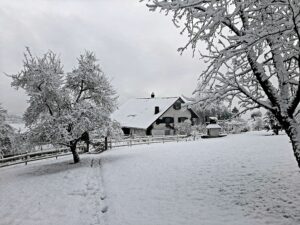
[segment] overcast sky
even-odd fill
[[[120,105],[129,98],[140,97],[149,97],[151,92],[155,92],[156,96],[178,96],[182,95],[190,96],[196,86],[197,78],[206,65],[197,57],[193,58],[191,52],[187,52],[181,56],[177,51],[178,47],[182,47],[187,42],[187,37],[179,34],[180,30],[173,25],[170,17],[166,17],[163,13],[149,11],[144,2],[141,3],[137,0],[0,0],[0,79],[0,102],[10,113],[22,114],[26,108],[26,95],[21,90],[17,91],[10,86],[11,79],[3,74],[15,74],[22,69],[23,52],[26,46],[30,47],[34,55],[40,55],[50,49],[60,55],[66,72],[70,71],[77,63],[76,58],[86,50],[94,51],[105,73],[111,80],[114,87],[118,91]]]

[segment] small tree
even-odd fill
[[[193,110],[196,111],[196,112],[200,119],[203,124],[204,124],[209,121],[209,117],[216,117],[220,120],[226,120],[231,119],[232,115],[232,114],[229,109],[224,103],[224,101],[217,101],[211,102],[208,104],[204,105],[200,103],[197,103],[195,99],[200,98],[204,98],[208,97],[211,90],[207,89],[197,93],[196,97],[192,98],[186,98],[191,102],[195,102],[193,103],[192,104]]]
[[[17,88],[23,88],[29,97],[29,106],[24,115],[24,120],[29,130],[28,135],[30,143],[49,143],[55,145],[64,145],[69,147],[73,155],[74,163],[80,162],[80,159],[76,149],[78,142],[83,141],[89,143],[88,134],[92,131],[98,129],[105,129],[110,124],[110,115],[116,107],[116,99],[115,92],[98,64],[94,53],[90,52],[86,52],[79,57],[78,62],[78,67],[69,73],[65,74],[60,60],[55,53],[49,51],[41,57],[33,57],[28,48],[25,54],[24,67],[22,71],[16,75],[12,75],[13,80],[12,85]]]
[[[240,113],[262,107],[270,111],[276,118],[291,140],[295,157],[300,168],[300,126],[295,116],[299,110],[298,106],[300,101],[300,72],[300,0],[262,0],[258,1],[248,0],[151,0],[152,4],[148,4],[151,10],[160,9],[168,13],[173,12],[173,22],[178,26],[184,25],[183,31],[188,33],[189,40],[185,47],[179,49],[180,53],[190,46],[196,51],[199,42],[206,45],[207,51],[198,51],[209,62],[206,70],[199,76],[199,83],[196,92],[211,89],[209,96],[197,100],[205,105],[213,101],[222,99],[231,102],[236,99],[243,110]]]
[[[11,152],[12,148],[12,142],[14,134],[14,130],[13,129],[10,125],[6,123],[6,110],[4,110],[0,103],[0,158],[4,155],[8,154]]]
[[[228,120],[232,118],[232,114],[228,108],[222,103],[217,103],[219,104],[212,104],[206,107],[201,107],[201,105],[200,105],[197,107],[193,107],[199,117],[202,121],[202,123],[208,122],[210,116],[211,117],[216,117],[220,120]]]
[[[278,135],[280,130],[282,129],[279,123],[276,118],[271,112],[267,111],[264,117],[264,121],[265,123],[268,127],[268,129],[272,129],[275,135]]]

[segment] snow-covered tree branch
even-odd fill
[[[231,102],[236,98],[243,110],[264,107],[274,115],[291,139],[295,156],[300,168],[300,130],[299,123],[295,117],[300,99],[299,71],[300,67],[300,4],[299,0],[188,0],[152,0],[147,6],[152,10],[159,9],[167,13],[173,13],[173,21],[176,26],[183,26],[183,32],[187,32],[189,39],[186,46],[178,50],[182,52],[189,47],[196,51],[199,43],[207,45],[207,52],[199,52],[208,64],[207,69],[200,75],[198,88],[195,90],[196,100],[204,105],[217,100],[225,100]],[[197,94],[209,90],[204,98]]]
[[[45,54],[41,57],[33,57],[29,49],[25,53],[24,67],[22,71],[16,75],[12,75],[13,80],[12,85],[17,88],[23,88],[29,97],[29,106],[24,115],[26,125],[29,129],[29,138],[31,142],[36,143],[41,142],[69,146],[74,158],[74,163],[79,162],[79,156],[76,150],[77,142],[84,141],[89,144],[89,132],[100,129],[107,130],[109,125],[111,124],[110,115],[116,107],[116,93],[98,64],[94,53],[90,52],[86,52],[78,58],[78,67],[69,73],[64,73],[62,64],[56,54],[50,51]]]

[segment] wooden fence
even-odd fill
[[[135,138],[130,137],[126,138],[127,137],[117,140],[119,139],[113,139],[108,141],[108,147],[111,148],[127,146],[141,145],[146,144],[159,143],[172,142],[187,141],[191,140],[195,140],[200,136],[193,136],[179,135],[176,135],[172,136],[151,136],[133,137]]]
[[[190,141],[198,139],[200,135],[193,136],[179,135],[173,136],[153,136],[133,137],[125,137],[121,139],[111,139],[107,141],[107,148],[109,149],[126,146],[130,146],[147,144],[158,143],[174,142],[185,141]],[[0,167],[2,167],[19,164],[24,163],[26,166],[28,162],[44,159],[56,157],[57,158],[61,156],[70,155],[71,153],[67,147],[63,147],[65,148],[60,148],[51,150],[43,151],[32,152],[28,152],[24,154],[17,155],[0,159]],[[95,139],[91,141],[94,143],[98,142],[99,143],[104,143],[104,139]],[[85,146],[83,145],[78,146],[79,153],[83,153]],[[103,152],[104,149],[100,149],[102,150],[98,152]],[[102,144],[101,148],[106,145]]]
[[[57,158],[61,156],[70,155],[71,153],[67,147],[63,147],[65,148],[61,148],[44,151],[31,152],[27,152],[23,154],[16,155],[14,156],[2,158],[0,160],[0,168],[2,167],[19,164],[24,163],[25,163],[26,166],[28,162],[40,160],[50,158],[56,157]],[[84,146],[79,146],[78,149],[81,154],[83,151]]]

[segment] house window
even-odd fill
[[[181,102],[180,101],[176,101],[173,106],[174,109],[176,110],[180,110],[181,108]]]
[[[187,117],[179,117],[178,119],[178,123],[181,123],[188,119]]]
[[[163,117],[161,122],[164,123],[168,124],[173,123],[174,123],[174,118],[172,117]]]
[[[125,136],[126,135],[130,135],[130,128],[123,127],[122,129]]]

